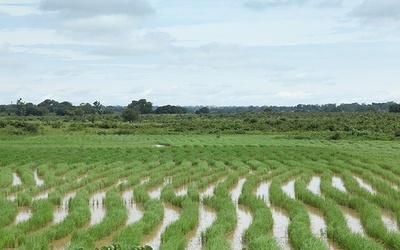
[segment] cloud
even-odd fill
[[[94,17],[75,19],[69,19],[61,23],[61,26],[64,31],[72,31],[81,35],[89,36],[89,37],[94,35],[101,34],[113,34],[133,27],[134,23],[132,19],[125,15],[100,15]]]
[[[396,18],[394,19],[400,18],[400,1],[398,0],[364,0],[359,6],[354,9],[352,13],[353,15],[362,18],[371,19],[392,18]]]
[[[307,1],[308,0],[248,0],[242,5],[247,8],[251,10],[259,11],[262,10],[272,7],[284,6],[299,5],[300,5]]]
[[[146,15],[152,13],[154,10],[147,1],[143,0],[117,0],[109,1],[87,0],[42,0],[40,4],[40,9],[47,11],[58,11],[68,17],[77,17],[82,16],[87,17],[91,17],[99,15],[126,15],[131,16]]]
[[[15,70],[20,69],[25,67],[24,63],[21,62],[12,58],[13,54],[11,49],[11,45],[7,43],[4,43],[4,44],[0,46],[0,70],[3,69],[10,70]]]
[[[327,8],[332,8],[341,7],[343,4],[343,0],[323,0],[318,6],[318,7]]]

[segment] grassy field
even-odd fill
[[[189,249],[188,245],[199,249],[400,249],[399,225],[400,221],[400,145],[398,141],[362,140],[294,139],[283,134],[175,134],[171,135],[75,133],[40,133],[29,135],[3,136],[0,142],[0,203],[1,207],[0,226],[0,249],[16,248],[23,249],[89,249],[117,243],[126,249],[133,246],[149,245],[156,249]]]

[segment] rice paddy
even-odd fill
[[[89,249],[117,243],[126,249],[133,246],[148,245],[156,249],[400,249],[400,166],[399,143],[394,141],[314,140],[299,140],[267,135],[73,135],[41,135],[0,142],[1,185],[0,194],[0,249]]]

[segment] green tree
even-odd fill
[[[201,108],[194,113],[198,114],[206,114],[210,113],[210,109],[207,107],[203,107]]]
[[[95,113],[100,114],[103,112],[104,108],[104,107],[99,101],[95,101],[93,104],[93,107],[95,111]]]
[[[394,103],[392,103],[389,107],[389,112],[393,112],[398,113],[400,112],[400,104]]]
[[[144,99],[137,100],[139,101],[134,100],[128,105],[128,109],[135,109],[141,114],[150,114],[153,112],[152,103]]]
[[[139,118],[139,112],[134,108],[126,108],[122,113],[121,115],[124,121],[128,122],[132,122],[138,120]]]
[[[25,115],[25,104],[22,100],[22,98],[20,98],[19,100],[18,98],[16,105],[16,110],[17,108],[16,114],[19,116]]]

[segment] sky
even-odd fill
[[[0,104],[15,103],[20,97],[25,102],[39,103],[46,99],[71,102],[75,105],[99,101],[104,105],[118,105],[125,106],[133,100],[146,99],[155,105],[256,106],[290,106],[300,104],[400,102],[400,0],[149,0],[0,0]]]

